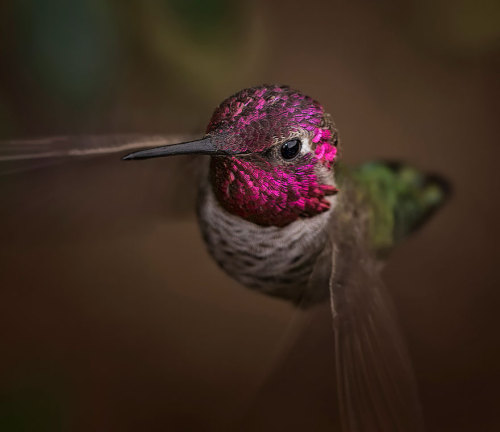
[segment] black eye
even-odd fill
[[[297,156],[300,151],[301,147],[301,141],[298,139],[292,139],[282,144],[280,149],[281,155],[283,159],[288,160],[292,159]]]

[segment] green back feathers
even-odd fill
[[[339,182],[341,187],[344,180],[348,178],[352,181],[355,192],[356,200],[368,213],[367,217],[369,226],[370,242],[377,251],[382,252],[388,251],[395,244],[424,223],[445,201],[449,192],[449,186],[444,180],[437,176],[426,174],[410,166],[403,164],[380,162],[371,162],[351,169],[342,168]]]

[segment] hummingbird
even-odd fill
[[[179,155],[206,155],[198,187],[197,212],[199,226],[209,254],[226,273],[247,288],[290,302],[299,309],[306,309],[323,302],[329,302],[331,307],[340,421],[345,432],[390,431],[412,432],[424,430],[423,416],[410,357],[398,325],[395,311],[380,275],[384,263],[395,246],[418,228],[444,204],[451,189],[441,176],[423,172],[407,164],[383,161],[370,162],[352,168],[340,162],[341,145],[336,124],[320,103],[299,91],[280,85],[262,85],[242,90],[223,101],[214,111],[203,136],[199,139],[181,142],[163,136],[115,138],[115,144],[103,144],[105,137],[41,141],[37,146],[27,143],[23,154],[7,146],[0,156],[0,162],[118,152],[130,149],[147,148],[123,156],[127,161]]]
[[[425,222],[446,201],[449,191],[448,182],[436,175],[429,175],[403,163],[372,162],[353,168],[343,166],[339,160],[341,147],[335,123],[319,102],[287,86],[263,85],[242,90],[222,102],[215,110],[201,139],[143,150],[126,155],[123,160],[136,160],[185,154],[201,154],[211,156],[200,182],[197,207],[199,225],[208,251],[222,269],[243,285],[268,295],[281,298],[303,309],[324,301],[330,301],[333,319],[340,410],[343,429],[350,432],[379,431],[421,431],[424,427],[412,366],[392,306],[379,275],[384,260],[395,245]]]

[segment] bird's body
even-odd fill
[[[218,264],[229,274],[245,286],[273,296],[284,298],[302,306],[326,299],[328,294],[328,282],[308,289],[308,282],[317,258],[326,245],[331,212],[325,212],[312,219],[299,219],[284,227],[263,226],[244,220],[228,212],[219,205],[208,182],[203,182],[200,191],[198,209],[200,228],[209,251]]]

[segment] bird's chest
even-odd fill
[[[206,244],[210,253],[219,265],[231,276],[247,287],[258,290],[270,295],[286,298],[293,301],[299,302],[308,286],[308,281],[318,256],[325,246],[327,239],[326,230],[330,215],[330,211],[312,218],[298,220],[284,227],[262,226],[253,223],[231,214],[222,208],[217,201],[210,186],[206,186],[201,189],[198,206],[199,223]]]

